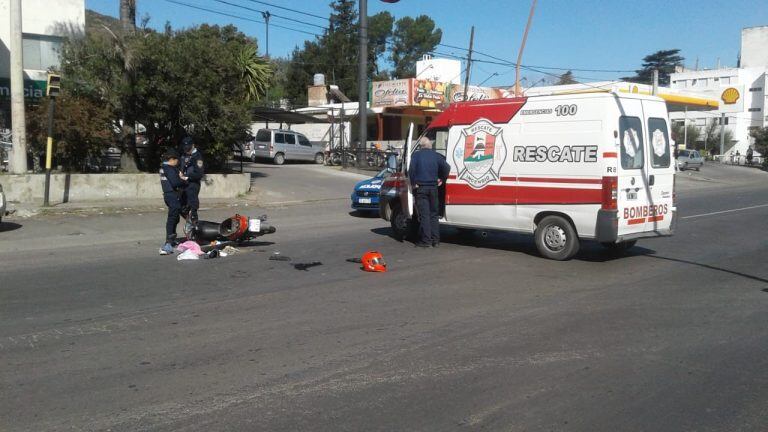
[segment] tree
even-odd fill
[[[113,126],[114,112],[106,105],[81,96],[74,96],[65,91],[57,98],[53,129],[54,133],[55,151],[54,158],[66,171],[87,170],[87,163],[89,159],[101,156],[103,152],[113,144],[118,137]],[[33,153],[44,154],[46,146],[48,132],[48,106],[51,100],[46,98],[40,105],[34,107],[28,112],[27,121],[27,130],[28,140]]]
[[[253,109],[257,99],[261,97],[271,77],[271,68],[265,68],[266,60],[254,57],[257,47],[256,42],[237,30],[234,26],[202,26],[174,32],[169,26],[163,33],[149,32],[140,39],[136,46],[137,55],[141,60],[137,65],[136,81],[138,121],[146,127],[151,154],[155,157],[162,147],[176,147],[184,135],[191,135],[206,157],[207,164],[212,167],[222,167],[230,156],[235,145],[247,139]],[[258,73],[248,71],[254,62],[257,66]],[[244,53],[247,61],[243,63]]]
[[[123,78],[128,90],[123,101],[121,101],[123,151],[121,157],[121,170],[131,172],[138,171],[137,158],[136,139],[134,127],[135,123],[135,96],[132,91],[135,79],[133,72],[133,55],[130,40],[136,33],[136,0],[120,0],[120,20],[123,30],[117,34],[113,34],[114,38],[115,49],[122,55],[123,67]]]
[[[763,156],[763,168],[768,169],[768,149],[768,127],[764,127],[751,130],[750,135],[754,140],[754,149],[758,152]]]
[[[395,67],[394,76],[398,78],[414,77],[416,72],[416,63],[423,55],[433,51],[442,40],[442,32],[438,27],[436,30],[434,21],[428,15],[420,15],[414,19],[410,17],[404,17],[396,21],[390,58]]]
[[[368,28],[369,52],[368,56],[369,64],[369,76],[376,76],[380,77],[388,72],[382,70],[379,66],[379,61],[387,50],[387,41],[392,36],[393,30],[394,17],[386,10],[375,15],[368,17]]]
[[[258,56],[256,43],[244,45],[241,49],[236,58],[238,65],[241,70],[242,78],[246,85],[244,90],[248,101],[254,100],[258,100],[265,94],[273,73],[272,67],[268,61],[262,57]]]
[[[723,127],[720,123],[720,118],[712,118],[706,125],[704,129],[704,149],[707,150],[718,149],[719,151],[721,140],[721,134],[724,133],[724,142],[729,148],[731,142],[733,139],[733,135],[732,131]]]
[[[674,73],[676,66],[681,66],[685,58],[679,55],[680,49],[671,49],[669,50],[661,50],[646,56],[643,59],[642,69],[636,70],[636,75],[633,77],[625,77],[621,80],[647,84],[652,84],[653,78],[653,69],[659,69],[659,85],[667,86],[670,82],[670,74]]]
[[[575,84],[579,83],[573,78],[573,74],[572,71],[568,70],[568,71],[559,76],[557,83],[556,81],[555,85],[564,85]]]
[[[696,144],[699,139],[700,133],[699,128],[694,125],[687,125],[687,135],[682,123],[676,123],[672,123],[672,137],[675,141],[677,145],[683,144],[685,148],[695,148]]]

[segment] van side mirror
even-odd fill
[[[387,168],[391,170],[396,171],[397,169],[397,156],[394,154],[389,154],[387,158]]]

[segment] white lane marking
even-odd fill
[[[735,212],[754,209],[759,208],[768,207],[768,204],[759,205],[741,208],[726,210],[708,213],[681,217],[681,219],[686,219],[702,217],[722,214]]]

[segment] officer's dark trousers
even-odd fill
[[[182,208],[179,194],[175,192],[168,193],[164,193],[164,201],[168,208],[166,227],[166,240],[170,242],[176,238],[176,227],[180,220],[180,216]]]
[[[430,244],[438,243],[440,239],[439,224],[439,209],[438,190],[437,186],[420,186],[415,189],[415,202],[417,209],[419,218],[419,243]]]
[[[201,185],[198,183],[189,183],[184,190],[184,197],[183,199],[185,207],[185,214],[188,210],[189,214],[189,220],[193,222],[197,222],[198,218],[199,200],[198,196],[199,194]]]

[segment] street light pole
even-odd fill
[[[367,53],[367,0],[359,0],[359,57],[358,84],[358,96],[359,102],[358,106],[359,136],[359,144],[362,148],[366,148],[367,136]]]

